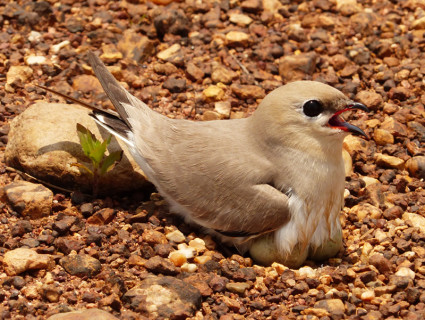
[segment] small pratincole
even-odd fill
[[[132,155],[150,180],[170,205],[172,211],[220,236],[224,241],[232,243],[242,250],[249,250],[254,259],[263,264],[269,264],[275,261],[294,267],[299,266],[308,257],[315,259],[324,259],[335,255],[341,247],[342,237],[339,214],[342,207],[345,175],[342,154],[343,138],[350,133],[367,136],[362,130],[342,119],[339,115],[346,111],[356,109],[368,111],[364,105],[352,101],[338,90],[320,82],[306,81],[292,82],[274,90],[265,97],[251,117],[243,119],[198,122],[172,119],[155,112],[123,88],[110,73],[98,57],[89,51],[88,55],[93,71],[119,114],[94,109],[92,116],[99,125],[126,142]]]

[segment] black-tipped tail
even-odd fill
[[[132,137],[132,132],[128,126],[123,120],[116,116],[103,112],[95,111],[89,114],[97,123],[109,132],[122,140],[127,144],[131,146],[133,145]]]

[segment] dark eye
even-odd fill
[[[311,117],[315,117],[322,113],[323,112],[323,108],[322,103],[316,100],[310,100],[306,102],[305,102],[303,106],[303,111],[306,116]]]

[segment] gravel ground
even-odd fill
[[[110,107],[110,103],[93,78],[85,56],[87,49],[96,52],[133,94],[157,111],[170,117],[200,120],[248,117],[267,93],[286,82],[298,79],[309,79],[328,83],[371,108],[368,115],[351,115],[351,121],[368,133],[372,140],[347,139],[345,147],[352,157],[352,172],[346,179],[346,203],[341,213],[345,248],[336,257],[318,264],[309,261],[300,269],[292,270],[278,264],[267,267],[255,265],[249,257],[243,257],[171,214],[158,194],[144,191],[92,200],[53,189],[53,212],[47,217],[27,219],[2,200],[0,209],[0,319],[45,319],[58,313],[97,308],[108,312],[97,315],[98,319],[190,318],[197,319],[423,319],[425,315],[425,199],[424,182],[425,100],[423,76],[425,72],[424,38],[425,26],[425,2],[421,0],[392,1],[342,0],[291,1],[287,0],[206,1],[188,0],[162,6],[154,3],[170,1],[64,1],[0,1],[0,86],[0,151],[2,160],[7,141],[10,121],[36,101],[65,102],[33,85],[42,84],[87,102]],[[4,186],[23,178],[8,166],[0,162],[0,184]],[[155,298],[164,300],[160,307],[155,306]],[[20,265],[22,256],[28,261]]]

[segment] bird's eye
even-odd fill
[[[324,110],[321,102],[316,100],[310,100],[306,102],[305,102],[303,106],[303,111],[306,116],[311,117],[315,117],[322,113],[323,111]]]

